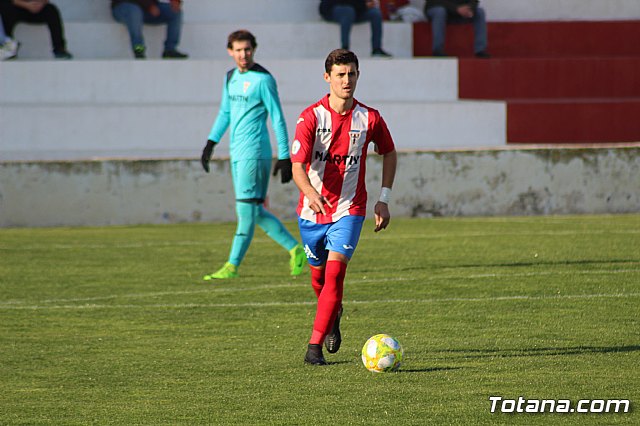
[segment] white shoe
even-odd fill
[[[0,48],[0,60],[6,60],[11,59],[16,57],[20,44],[16,41],[10,38],[7,38],[4,44]]]

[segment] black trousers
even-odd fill
[[[10,3],[0,2],[0,14],[2,18],[6,34],[13,38],[14,29],[17,23],[22,22],[33,24],[46,24],[49,29],[54,52],[62,52],[66,50],[66,42],[64,36],[64,30],[59,9],[54,5],[49,3],[38,13],[34,14],[23,8],[14,5]]]

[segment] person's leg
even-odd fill
[[[29,12],[22,8],[18,7],[14,5],[10,2],[0,2],[0,13],[3,23],[5,33],[7,37],[13,38],[14,29],[17,23],[24,20],[24,16]]]
[[[260,207],[256,202],[236,201],[237,226],[230,253],[228,262],[237,267],[241,264],[253,238],[257,213]]]
[[[18,43],[10,37],[7,34],[4,29],[3,19],[0,19],[0,60],[6,60],[15,58],[17,56],[17,52],[19,48],[19,43]]]
[[[6,34],[4,29],[4,25],[3,24],[2,19],[0,19],[0,45],[3,45],[9,38]]]
[[[144,40],[143,31],[144,13],[142,9],[139,5],[127,2],[119,4],[111,10],[114,20],[124,25],[127,29],[129,34],[132,50],[141,49],[144,53],[144,48],[145,44]]]
[[[146,13],[144,19],[146,23],[154,25],[162,24],[166,24],[167,26],[166,36],[164,44],[164,52],[171,52],[175,51],[180,41],[182,27],[183,17],[182,11],[175,12],[169,3],[159,3],[158,6],[160,10],[160,16],[154,17]]]
[[[317,348],[324,343],[330,353],[336,353],[340,347],[341,341],[338,316],[342,307],[343,291],[347,265],[357,246],[364,220],[363,216],[345,216],[329,226],[325,238],[326,243],[325,248],[328,252],[324,270],[324,281],[318,299],[317,309],[311,337],[309,341],[309,351],[316,354],[322,350]]]
[[[444,56],[445,54],[444,50],[446,33],[447,16],[447,12],[445,8],[440,6],[436,6],[426,10],[426,13],[431,25],[432,33],[432,54],[435,56]]]
[[[246,201],[238,200],[236,203],[236,208],[237,224],[235,233],[227,262],[217,271],[209,275],[205,275],[203,279],[205,280],[234,278],[238,276],[238,269],[242,262],[251,243],[254,234],[255,226],[255,220],[259,206],[258,202],[252,201]]]
[[[357,22],[369,21],[371,28],[371,44],[372,52],[379,51],[382,49],[383,21],[382,13],[378,7],[372,7],[374,8],[369,8]]]
[[[265,208],[261,201],[256,214],[256,223],[266,234],[282,247],[290,253],[290,263],[291,275],[298,275],[303,272],[304,265],[306,262],[306,257],[302,248],[294,237],[289,232],[279,219]],[[256,172],[250,192],[244,192],[244,197],[250,197],[259,200],[266,200],[267,196],[272,159],[264,159],[262,160],[256,160]]]
[[[300,275],[303,271],[306,260],[303,248],[289,232],[278,218],[260,205],[257,212],[256,222],[267,235],[282,247],[290,253],[290,273],[294,276]]]
[[[356,14],[355,10],[352,6],[346,5],[335,5],[332,11],[332,20],[340,24],[341,40],[341,47],[344,49],[349,49],[350,45],[350,35],[352,26],[356,19]]]
[[[284,226],[280,220],[261,205],[258,208],[256,221],[258,225],[267,235],[287,251],[289,251],[299,244]]]
[[[324,343],[325,339],[331,330],[333,326],[334,321],[342,303],[343,294],[344,280],[346,273],[348,258],[344,257],[333,259],[335,252],[329,251],[329,258],[324,269],[324,284],[322,290],[318,299],[316,315],[314,321],[312,334],[308,344],[315,345],[320,345]]]
[[[39,13],[34,15],[34,19],[36,19],[40,22],[46,23],[49,29],[54,54],[58,55],[66,53],[66,41],[64,37],[64,30],[59,10],[54,4],[48,3]]]
[[[316,267],[310,266],[311,274],[311,284],[315,294],[317,298],[319,298],[323,289],[325,281],[325,277],[324,264],[322,267]]]
[[[477,54],[487,53],[487,47],[488,43],[487,34],[486,15],[484,9],[480,7],[478,7],[475,14],[473,18],[474,38],[474,52],[477,56]]]
[[[324,271],[328,256],[328,251],[325,246],[326,244],[326,233],[332,224],[317,224],[298,217],[298,225],[301,238],[311,271],[312,288],[319,298],[324,282]]]
[[[250,192],[245,191],[242,197],[256,199],[261,201],[256,217],[257,224],[263,229],[266,234],[287,251],[293,249],[298,243],[279,220],[274,215],[264,208],[263,203],[267,197],[272,159],[264,159],[262,160],[255,160],[255,164],[256,170],[253,174]]]

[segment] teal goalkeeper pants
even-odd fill
[[[239,199],[236,203],[237,227],[229,257],[229,263],[239,267],[249,247],[253,237],[256,223],[270,237],[287,251],[293,249],[298,243],[278,219],[264,208],[261,202],[252,200],[243,201]]]

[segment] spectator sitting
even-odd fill
[[[380,8],[383,14],[383,19],[386,20],[412,23],[426,20],[424,14],[420,8],[413,5],[410,0],[380,0]]]
[[[60,13],[57,7],[48,0],[0,0],[0,13],[7,35],[13,38],[13,31],[17,23],[22,22],[41,24],[47,24],[50,32],[54,57],[58,59],[72,59],[72,55],[66,50],[66,42],[64,36],[64,29]],[[17,56],[15,51],[13,57]]]
[[[349,50],[351,29],[353,24],[369,21],[371,25],[371,34],[372,56],[377,57],[391,57],[391,55],[382,49],[382,14],[375,0],[321,0],[319,10],[322,17],[327,21],[339,23],[341,32],[341,44],[343,49]]]
[[[5,60],[15,58],[17,55],[17,51],[19,47],[19,43],[18,43],[11,38],[6,35],[2,21],[0,16],[0,60]]]
[[[474,53],[477,58],[489,58],[490,56],[487,52],[487,34],[485,13],[484,9],[478,6],[480,0],[427,0],[425,6],[425,14],[431,23],[432,33],[432,52],[433,56],[447,56],[444,50],[446,27],[446,23],[472,23],[474,30]]]
[[[160,1],[156,0],[111,0],[112,16],[116,21],[125,25],[129,33],[132,49],[136,59],[146,59],[146,49],[143,34],[143,23],[154,25],[167,24],[167,30],[162,57],[166,59],[184,59],[189,56],[176,50],[180,40],[182,25],[182,17],[181,0]]]

